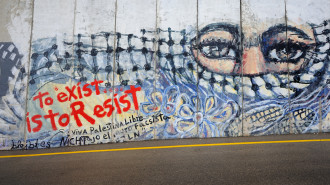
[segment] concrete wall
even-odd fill
[[[330,31],[330,2],[326,0],[172,0],[14,0],[0,2],[1,7],[0,62],[0,150],[31,149],[141,140],[164,139],[251,136],[278,134],[318,133],[330,131],[329,97],[330,69],[329,63]]]

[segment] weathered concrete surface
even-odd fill
[[[28,74],[27,70],[29,63],[29,58],[31,30],[32,26],[31,24],[33,15],[33,4],[32,0],[15,0],[11,1],[1,1],[0,4],[1,9],[0,18],[1,16],[0,23],[0,51],[1,55],[0,60],[0,149],[9,149],[7,143],[11,140],[25,140],[25,135],[26,127],[25,129],[26,101],[26,97]]]
[[[129,184],[327,184],[330,180],[329,174],[330,170],[330,142],[311,142],[309,143],[265,144],[251,145],[223,146],[164,149],[108,152],[62,155],[34,157],[0,159],[0,184]],[[24,151],[2,151],[0,155],[9,155],[71,151],[117,148],[176,145],[210,143],[240,142],[259,141],[313,139],[330,138],[330,134],[318,134],[316,135],[291,135],[273,136],[226,138],[170,140],[166,140],[97,145],[81,147],[68,147],[44,150]]]

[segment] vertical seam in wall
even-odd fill
[[[243,58],[242,60],[243,52],[243,38],[242,29],[243,31],[242,22],[242,0],[240,0],[240,30],[239,28],[240,34],[240,52],[241,72],[241,92],[241,115],[240,113],[241,119],[241,136],[244,136],[243,122],[244,110],[244,100],[243,83]]]
[[[115,79],[115,70],[116,66],[115,68],[116,52],[116,42],[117,36],[116,32],[117,28],[116,30],[117,22],[117,4],[118,0],[115,0],[115,15],[114,19],[115,17],[114,28],[114,35],[113,46],[114,50],[112,51],[114,51],[113,56],[113,72],[112,87],[114,87]],[[111,125],[112,125],[111,130],[111,141],[114,142],[115,142],[114,139],[115,139],[113,134],[114,116],[112,113],[112,120],[111,118],[112,122]],[[113,91],[111,95],[112,95],[112,99],[113,99],[114,91]],[[112,100],[112,105],[114,108],[114,104]]]
[[[26,120],[27,116],[28,106],[28,101],[29,87],[30,71],[31,59],[32,43],[33,24],[34,18],[34,1],[36,0],[32,0],[31,3],[31,12],[32,10],[31,21],[30,36],[29,43],[30,41],[28,57],[27,62],[28,60],[27,69],[27,84],[25,100],[25,118],[23,122],[24,122],[24,144],[26,144],[27,136]]]
[[[322,115],[322,100],[320,97],[319,102],[319,129],[318,133],[321,133],[322,131],[322,127],[323,123],[322,120],[323,122]]]
[[[76,14],[77,0],[75,0],[74,3],[74,8],[73,23],[72,39],[72,53],[73,67],[76,61],[74,55],[74,50],[75,52],[74,47],[75,33],[76,25],[75,27],[76,18]],[[67,134],[68,138],[71,138],[70,129],[71,128],[71,124],[70,123],[68,127],[69,131]],[[72,78],[69,79],[69,83],[72,87]],[[71,104],[71,100],[70,102],[70,106],[68,108],[70,109]]]
[[[289,111],[291,108],[291,102],[290,89],[289,91],[290,87],[290,76],[289,63],[287,62],[286,61],[287,65],[287,78],[288,82],[287,83],[288,97]],[[288,22],[287,14],[287,10],[286,3],[287,5],[287,0],[284,0],[285,10],[285,17],[286,31],[285,29],[286,33],[286,51],[288,51],[288,34],[287,30]],[[289,134],[291,134],[292,130],[292,125],[290,119],[290,115],[289,118],[288,122],[289,126]],[[288,52],[286,55],[287,61],[288,59]]]
[[[155,43],[153,44],[154,50],[153,56],[154,70],[154,75],[153,90],[155,90],[156,86],[156,81],[158,80],[157,75],[157,70],[156,72],[157,67],[157,63],[158,59],[156,49],[157,51],[158,31],[157,33],[158,25],[158,1],[160,0],[156,0],[156,13],[155,30]],[[157,121],[154,125],[153,139],[156,139],[156,135]]]
[[[199,41],[199,23],[198,19],[199,15],[199,0],[196,0],[196,35],[195,44],[197,47],[198,49]],[[199,88],[199,74],[198,69],[199,67],[197,63],[196,64],[196,65],[197,78],[196,76],[197,81],[196,88],[197,98],[198,96],[197,100],[197,104],[195,105],[196,107],[197,112],[201,111],[199,110],[199,106],[201,102],[200,103]],[[197,137],[200,137],[199,128],[200,127],[198,123],[197,125],[197,122],[195,123],[197,126]],[[197,57],[196,57],[197,59],[199,55],[199,51],[197,48]]]

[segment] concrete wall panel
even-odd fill
[[[288,51],[289,67],[290,73],[289,77],[290,87],[293,91],[292,99],[290,105],[290,114],[292,121],[292,133],[314,133],[318,132],[329,131],[329,120],[328,116],[329,106],[329,50],[330,46],[329,39],[329,22],[330,12],[327,10],[330,5],[330,1],[309,1],[287,0],[286,3],[287,10],[288,30],[287,34],[289,46],[294,49]]]
[[[289,119],[286,115],[286,107],[289,106],[289,100],[290,92],[287,87],[288,83],[288,79],[287,74],[288,70],[285,51],[286,47],[286,30],[285,1],[274,1],[242,0],[242,24],[243,46],[242,58],[243,88],[244,101],[243,106],[243,135],[257,135],[280,134],[289,133],[290,126]]]
[[[73,67],[73,36],[74,22],[75,0],[62,0],[58,1],[44,0],[34,0],[34,15],[32,32],[30,72],[27,109],[29,114],[29,118],[27,130],[27,141],[30,143],[38,143],[39,148],[59,147],[61,144],[61,140],[69,134],[69,125],[77,123],[71,115],[70,102],[73,97],[69,98],[69,93],[68,89],[72,91],[72,86],[71,82]],[[65,98],[59,98],[60,92],[65,94]]]
[[[1,5],[2,9],[1,14],[1,25],[0,44],[0,150],[5,149],[10,149],[25,143],[25,135],[26,125],[25,121],[26,111],[26,97],[28,69],[30,46],[31,25],[32,17],[32,1],[28,0],[21,1],[16,0],[14,1],[1,1]]]
[[[98,1],[78,0],[76,4],[74,31],[74,43],[75,61],[74,63],[75,69],[73,73],[72,86],[75,85],[82,89],[83,93],[89,95],[79,99],[84,104],[84,112],[92,119],[84,121],[82,125],[70,124],[70,137],[77,141],[74,145],[80,145],[112,142],[111,131],[112,117],[104,106],[104,102],[108,102],[112,105],[113,94],[111,91],[113,82],[114,56],[115,24],[116,2],[115,0],[110,1],[106,0]],[[90,96],[84,87],[93,90]],[[78,101],[73,99],[71,104]]]
[[[198,16],[198,49],[193,50],[196,60],[198,64],[199,90],[199,94],[201,101],[200,111],[204,114],[204,119],[199,132],[199,137],[217,137],[238,136],[242,134],[241,115],[242,96],[241,75],[241,64],[240,9],[240,1],[212,0],[199,1]]]
[[[193,62],[193,57],[191,53],[191,48],[194,47],[197,34],[197,1],[191,0],[173,0],[169,1],[163,0],[159,0],[157,4],[157,41],[157,68],[156,72],[157,76],[156,89],[152,94],[162,97],[163,101],[152,105],[157,107],[157,111],[150,112],[153,116],[163,115],[168,119],[159,120],[157,126],[157,138],[165,139],[170,138],[185,138],[198,136],[198,125],[194,120],[197,112],[197,108],[195,103],[197,92],[197,65]],[[183,114],[183,110],[186,110],[188,114]]]
[[[155,68],[154,63],[156,20],[156,0],[125,0],[117,2],[116,30],[117,34],[116,39],[116,44],[114,86],[114,101],[118,98],[119,103],[114,102],[115,110],[113,113],[113,122],[115,126],[113,131],[114,141],[125,141],[151,139],[154,138],[154,126],[153,122],[149,122],[150,117],[141,113],[140,108],[140,104],[148,101],[146,93],[153,89],[153,85],[155,80]]]

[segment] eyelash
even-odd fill
[[[230,59],[234,60],[236,56],[236,49],[234,45],[229,42],[217,41],[205,41],[207,42],[203,42],[199,45],[199,49],[202,54],[206,57],[212,59]]]

